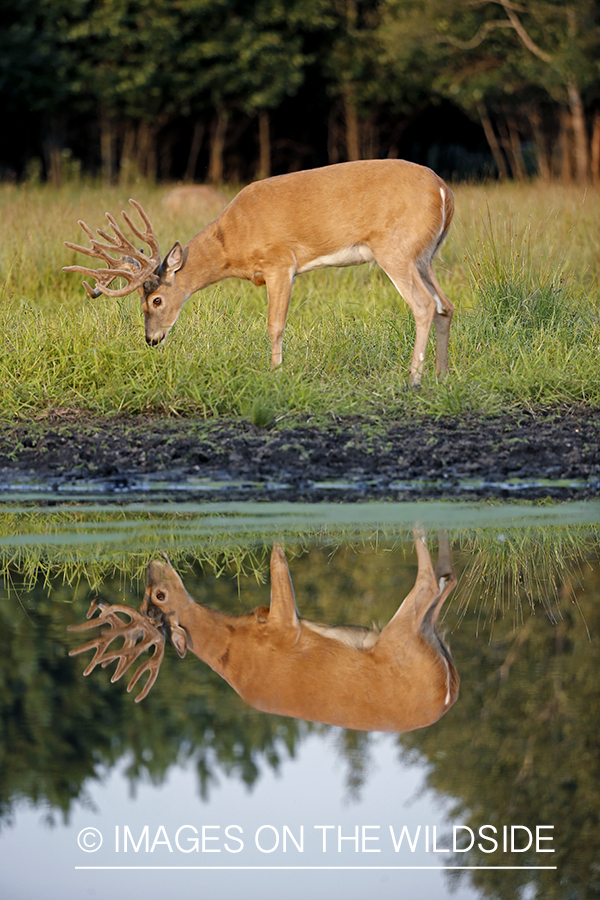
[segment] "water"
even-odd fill
[[[556,506],[441,504],[300,505],[132,503],[106,505],[92,497],[58,504],[32,497],[0,506],[0,566],[4,574],[0,635],[0,896],[8,898],[164,897],[166,890],[177,896],[360,897],[375,888],[379,897],[477,898],[598,896],[600,780],[599,762],[600,506],[589,502]],[[361,635],[392,620],[431,556],[433,567],[449,547],[457,584],[443,601],[437,630],[451,651],[461,690],[434,724],[401,733],[349,729],[333,724],[319,697],[335,698],[335,717],[353,716],[366,680],[353,669],[334,634],[335,674],[307,651],[304,669],[289,646],[257,680],[250,644],[240,637],[232,648],[244,662],[235,687],[264,709],[294,659],[293,684],[310,677],[311,722],[254,708],[189,648],[184,660],[169,645],[149,695],[139,705],[125,689],[132,669],[116,684],[102,666],[82,677],[92,652],[69,658],[68,652],[92,635],[67,632],[67,624],[83,623],[91,599],[138,608],[143,596],[148,562],[164,551],[196,601],[227,614],[232,629],[249,610],[285,595],[287,563],[300,616],[317,623],[362,626]],[[415,727],[432,698],[423,687],[409,721]],[[409,707],[402,680],[392,688],[392,712]],[[373,710],[386,690],[384,683],[366,706]],[[421,662],[403,677],[416,685]],[[280,548],[277,572],[270,557],[274,545]],[[413,651],[403,642],[403,659]]]

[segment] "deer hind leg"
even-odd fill
[[[433,321],[436,332],[436,374],[443,377],[448,371],[448,348],[450,328],[454,310],[454,306],[442,290],[434,274],[431,263],[422,273],[423,282],[436,302],[436,309]]]
[[[435,571],[426,545],[424,531],[415,528],[414,535],[418,566],[418,572],[415,586],[403,602],[394,617],[382,631],[375,645],[375,651],[387,657],[391,653],[406,665],[414,665],[415,677],[422,677],[427,688],[423,694],[423,701],[437,696],[438,712],[436,717],[449,708],[458,697],[459,677],[449,650],[436,632],[435,626],[441,608],[456,583],[451,557],[451,549],[448,537],[445,533],[440,533],[439,557]]]
[[[434,629],[441,609],[446,599],[457,584],[457,580],[453,566],[450,540],[446,531],[438,531],[439,538],[438,557],[437,563],[435,569],[435,577],[438,585],[439,593],[437,598],[428,611],[424,620],[432,630]]]
[[[429,551],[427,547],[424,530],[415,528],[413,532],[418,569],[415,584],[390,621],[382,630],[377,643],[383,643],[389,639],[396,641],[399,636],[403,637],[410,633],[415,634],[420,632],[424,620],[432,605],[436,603],[440,590]]]
[[[271,344],[271,366],[272,370],[282,365],[282,351],[283,337],[289,305],[294,275],[293,269],[283,272],[279,271],[265,276],[268,296],[268,328]]]
[[[427,545],[424,531],[418,528],[413,530],[418,569],[415,586],[406,597],[393,617],[381,632],[378,643],[385,637],[396,638],[400,635],[404,636],[409,632],[416,633],[424,630],[429,631],[434,629],[441,607],[456,583],[451,557],[451,549],[448,537],[445,533],[440,533],[439,556],[435,571]]]
[[[416,264],[404,265],[377,260],[392,282],[411,309],[415,320],[416,328],[416,336],[410,368],[410,381],[413,386],[419,385],[422,376],[426,351],[431,328],[437,309],[437,305]]]

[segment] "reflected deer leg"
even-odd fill
[[[422,685],[419,689],[420,695],[428,698],[434,716],[433,721],[453,704],[458,697],[459,677],[448,649],[437,633],[435,626],[442,606],[456,584],[456,579],[452,564],[450,542],[446,533],[440,533],[439,559],[435,571],[422,529],[416,528],[413,532],[418,565],[418,573],[414,588],[408,595],[393,618],[382,631],[375,645],[375,651],[383,655],[392,654],[406,666],[411,665],[413,672],[413,685]]]
[[[443,531],[438,531],[439,538],[438,559],[435,569],[435,576],[439,586],[440,594],[431,613],[431,621],[434,626],[440,610],[444,602],[457,584],[457,580],[452,561],[451,545],[447,532]]]
[[[421,631],[423,627],[434,628],[440,609],[456,583],[456,579],[452,568],[450,543],[447,535],[441,533],[438,566],[434,569],[423,528],[415,528],[413,532],[418,569],[415,585],[402,603],[394,616],[381,632],[378,643],[396,635],[405,635],[408,629],[414,633]]]
[[[299,624],[299,617],[295,601],[293,586],[283,546],[279,544],[274,544],[272,551],[270,562],[271,592],[269,618],[269,622],[277,625],[297,628]]]

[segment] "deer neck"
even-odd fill
[[[231,638],[232,629],[230,623],[232,617],[226,614],[201,605],[194,601],[190,601],[178,614],[179,623],[186,631],[188,649],[221,675],[227,660],[228,648]]]
[[[194,237],[184,248],[184,264],[177,276],[177,281],[185,290],[186,294],[190,295],[210,285],[232,276],[240,277],[237,268],[228,257],[223,244],[221,229],[212,223]]]

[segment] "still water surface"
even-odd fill
[[[0,896],[10,898],[164,897],[166,891],[176,896],[361,897],[374,887],[380,897],[474,898],[595,897],[600,891],[600,686],[600,506],[591,504],[538,507],[437,504],[325,507],[141,504],[112,507],[87,503],[51,507],[38,500],[0,508],[0,563],[3,574],[0,639]],[[448,547],[457,583],[440,602],[438,629],[460,678],[460,696],[424,728],[412,712],[408,731],[353,730],[330,724],[332,712],[310,704],[312,721],[260,711],[242,699],[253,664],[249,661],[232,687],[189,649],[182,660],[169,642],[152,689],[139,705],[125,687],[135,664],[117,684],[101,666],[82,677],[93,651],[71,658],[68,653],[93,634],[67,633],[67,626],[83,622],[91,600],[140,608],[148,563],[165,550],[192,598],[226,615],[230,631],[250,611],[277,597],[272,547],[280,548],[300,616],[313,622],[355,627],[350,641],[390,622],[430,562],[439,587]],[[326,632],[317,652],[294,640],[308,659],[308,668],[295,670],[298,683],[321,665],[319,652],[341,659],[337,685],[326,666],[312,683],[314,698],[335,696],[336,709],[365,691],[365,672],[354,683],[338,635]],[[250,699],[264,709],[295,651],[288,643]],[[419,673],[403,670],[393,694],[400,708]],[[248,645],[238,640],[242,660],[252,660]],[[403,660],[413,652],[396,633]],[[224,675],[233,684],[229,663],[237,651],[230,649]],[[423,709],[431,701],[420,686]]]

